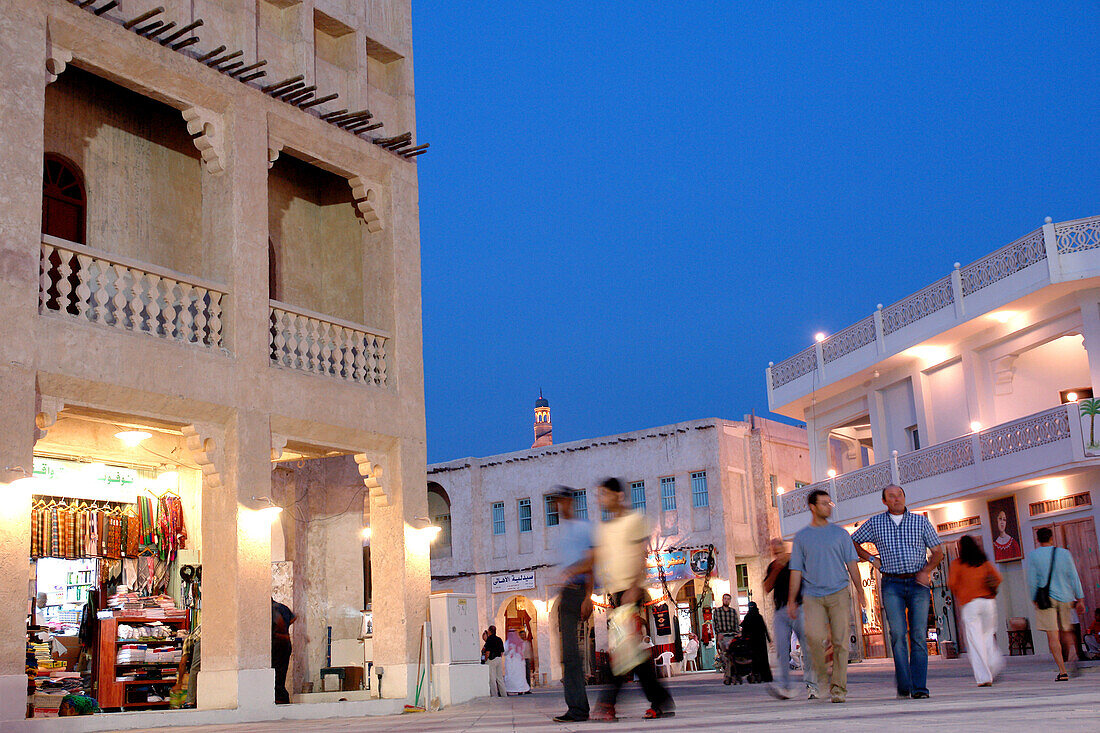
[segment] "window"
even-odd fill
[[[545,518],[546,527],[558,526],[560,520],[556,502],[552,496],[544,496]]]
[[[919,450],[921,446],[920,440],[919,429],[917,425],[914,425],[906,428],[906,431],[910,445],[910,450]]]
[[[645,512],[646,507],[646,503],[645,486],[644,481],[631,482],[631,491],[632,509]]]
[[[85,223],[86,201],[82,175],[78,167],[63,157],[53,154],[46,154],[44,164],[42,215],[42,233],[83,244],[85,240]]]
[[[504,502],[496,502],[492,504],[493,535],[504,535],[506,530],[505,517],[505,507]]]
[[[738,564],[735,568],[735,572],[737,584],[737,603],[741,619],[748,613],[749,594],[749,580],[747,564]]]
[[[532,532],[532,517],[531,502],[529,498],[518,500],[519,532]]]
[[[809,485],[809,482],[794,480],[794,488],[799,489]]]
[[[434,524],[441,528],[440,532],[435,542],[430,545],[430,555],[434,558],[445,558],[451,556],[451,518],[450,514],[442,514],[434,516]]]
[[[737,587],[740,589],[747,589],[749,586],[747,564],[736,564],[736,573]]]
[[[610,521],[612,517],[610,512],[606,510],[601,510],[601,521],[605,522]]]
[[[662,507],[662,511],[669,511],[676,510],[675,477],[662,477],[660,480]]]
[[[691,473],[691,479],[693,506],[695,508],[700,508],[709,507],[709,496],[707,482],[707,475],[705,471],[701,471]]]
[[[586,490],[582,490],[574,492],[574,515],[579,519],[588,519],[588,512]]]

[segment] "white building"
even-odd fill
[[[926,513],[948,545],[948,559],[956,555],[955,542],[962,533],[977,534],[1007,580],[997,598],[1002,619],[1026,619],[1034,630],[1034,616],[1019,556],[1035,548],[1034,531],[1044,526],[1054,527],[1057,542],[1075,553],[1090,616],[1100,603],[1100,580],[1093,487],[1100,458],[1091,416],[1100,406],[1093,398],[1093,386],[1100,383],[1100,217],[1046,225],[965,267],[958,266],[944,278],[838,332],[766,370],[771,410],[807,422],[815,484],[782,497],[781,520],[784,535],[791,535],[809,521],[805,495],[814,488],[827,488],[837,504],[834,520],[851,527],[882,510],[879,491],[891,481],[905,487],[910,508]],[[958,620],[941,572],[935,580],[934,609],[940,637],[959,642]],[[877,596],[863,627],[866,654],[885,655]],[[1044,635],[1031,633],[1037,654],[1046,651]],[[875,578],[866,577],[866,592],[875,597]],[[1007,634],[997,636],[1007,648]]]
[[[654,643],[671,651],[675,645],[675,625],[657,613],[669,595],[675,600],[680,629],[702,633],[711,599],[732,591],[744,610],[751,598],[770,619],[771,606],[762,590],[768,538],[778,533],[777,499],[783,487],[797,487],[808,481],[809,465],[804,429],[757,418],[754,422],[705,419],[600,438],[539,447],[482,458],[466,458],[428,466],[428,500],[432,519],[444,529],[432,549],[432,589],[477,594],[481,628],[495,623],[499,632],[529,623],[534,639],[536,680],[541,682],[561,677],[554,607],[558,579],[554,569],[556,516],[545,497],[558,483],[578,489],[575,507],[593,521],[601,520],[594,484],[604,476],[620,477],[634,506],[644,511],[653,528],[651,544],[666,573],[667,595],[658,575],[656,554],[651,554],[651,630]],[[598,654],[607,648],[602,612],[598,607],[595,622],[587,629],[589,672],[596,673]],[[536,405],[536,437],[549,428],[549,407],[542,398]],[[713,550],[713,571],[708,579],[701,565]]]

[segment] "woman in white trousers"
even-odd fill
[[[950,565],[948,584],[961,608],[966,641],[966,651],[978,686],[992,686],[995,677],[1003,670],[1004,660],[994,636],[997,625],[996,591],[1002,579],[999,573],[972,536],[964,535],[959,541],[959,558]]]

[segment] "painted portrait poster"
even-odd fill
[[[994,560],[999,563],[1020,560],[1023,556],[1020,540],[1020,531],[1014,495],[993,500],[987,502],[991,531],[993,538],[993,548]]]

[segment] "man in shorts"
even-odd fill
[[[1036,626],[1047,633],[1048,645],[1059,671],[1055,681],[1068,681],[1070,675],[1066,665],[1076,673],[1076,643],[1070,609],[1075,609],[1079,617],[1085,615],[1082,586],[1072,554],[1068,550],[1054,546],[1052,528],[1043,527],[1036,530],[1036,538],[1040,546],[1031,552],[1026,559],[1028,584],[1030,596],[1034,599],[1037,589],[1049,586],[1051,608],[1041,610],[1036,603]],[[1069,660],[1063,660],[1063,644],[1068,651]]]

